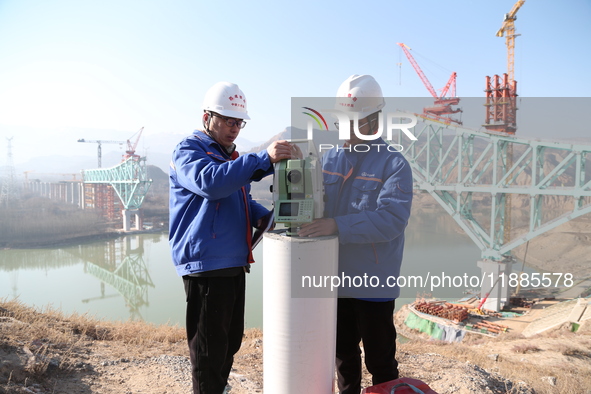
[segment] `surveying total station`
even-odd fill
[[[273,183],[274,219],[275,223],[283,223],[288,227],[287,236],[297,235],[297,229],[301,224],[310,222],[314,219],[323,217],[324,207],[324,194],[322,172],[322,167],[318,156],[311,151],[315,149],[311,139],[307,139],[289,141],[293,143],[308,143],[308,155],[301,159],[288,159],[279,161],[276,165]]]

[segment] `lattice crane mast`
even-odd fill
[[[515,34],[515,25],[516,15],[518,11],[525,2],[525,0],[518,0],[509,13],[505,14],[503,24],[496,34],[497,37],[501,37],[505,36],[507,49],[507,63],[508,77],[509,81],[514,81],[514,61],[515,39],[520,34]]]
[[[455,109],[451,107],[459,104],[460,98],[456,97],[456,81],[457,73],[453,72],[444,88],[440,90],[442,94],[438,95],[426,76],[410,52],[411,48],[403,43],[396,43],[401,47],[409,61],[417,73],[423,83],[434,99],[434,107],[425,107],[423,110],[425,116],[433,119],[447,123],[453,122],[458,124],[462,124],[462,122],[445,115],[450,115],[463,111],[459,108]],[[446,97],[449,92],[450,96]]]
[[[78,142],[89,143],[97,143],[98,145],[97,153],[98,159],[98,168],[101,168],[102,164],[102,144],[108,143],[113,144],[113,143],[122,145],[126,144],[127,148],[123,157],[124,160],[130,157],[140,157],[134,153],[144,128],[143,126],[142,128],[128,139],[129,140],[123,141],[101,140],[91,140],[79,139]],[[132,140],[137,134],[137,137],[133,143]]]
[[[490,76],[486,76],[486,117],[484,127],[489,131],[500,132],[510,134],[515,134],[517,129],[516,115],[517,107],[516,99],[517,97],[517,82],[514,78],[514,59],[515,39],[518,35],[515,32],[515,26],[516,14],[526,0],[518,0],[509,13],[505,14],[503,24],[496,34],[499,37],[506,36],[507,56],[507,64],[508,70],[502,77],[498,75]]]
[[[92,140],[80,139],[76,142],[87,143],[97,143],[98,145],[97,151],[98,163],[98,168],[102,168],[102,144],[108,143],[111,144],[118,144],[122,145],[126,143],[126,141],[121,141],[99,140]]]

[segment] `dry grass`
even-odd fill
[[[168,326],[156,326],[142,322],[107,322],[94,319],[86,315],[65,315],[61,312],[51,308],[40,310],[27,306],[17,300],[8,300],[0,299],[0,349],[12,353],[24,354],[27,360],[22,372],[32,378],[41,378],[49,371],[69,372],[75,364],[85,357],[89,343],[116,341],[129,345],[122,351],[122,355],[130,356],[141,353],[143,349],[152,347],[156,344],[173,344],[185,340],[185,330],[178,327]]]
[[[478,365],[488,371],[493,371],[512,381],[524,381],[534,389],[536,393],[541,394],[559,393],[566,394],[579,394],[588,393],[587,389],[591,386],[591,353],[588,349],[590,341],[589,335],[578,335],[565,330],[561,330],[544,335],[539,335],[534,339],[525,339],[520,336],[502,336],[496,339],[478,339],[456,344],[445,344],[438,341],[413,341],[400,345],[400,349],[412,353],[436,353],[446,357]],[[548,377],[556,377],[555,387],[548,382]],[[499,355],[497,361],[488,356],[495,353]],[[540,362],[544,360],[549,362]]]
[[[17,300],[0,300],[0,316],[10,317],[24,324],[16,325],[12,331],[12,335],[16,335],[22,340],[33,340],[41,338],[57,345],[65,346],[70,345],[82,339],[89,339],[103,341],[120,341],[132,345],[146,345],[154,342],[167,343],[176,343],[186,338],[184,329],[174,326],[163,325],[158,326],[143,322],[134,321],[122,322],[114,322],[98,320],[86,315],[73,314],[66,316],[61,312],[50,307],[40,311],[25,305]]]
[[[531,344],[519,344],[512,347],[511,350],[516,353],[525,354],[530,353],[539,352],[541,349],[535,345]]]
[[[86,362],[91,351],[96,355],[108,350],[108,358],[146,356],[151,351],[156,354],[173,354],[180,348],[186,354],[185,333],[183,328],[167,326],[156,326],[140,322],[109,322],[97,320],[85,315],[66,315],[49,307],[41,311],[27,306],[16,300],[7,301],[0,299],[0,354],[20,353],[28,355],[28,360],[20,377],[13,374],[3,378],[0,364],[0,394],[7,385],[6,378],[22,382],[28,378],[55,378],[59,373],[73,371],[75,363]],[[564,328],[548,334],[528,339],[518,335],[507,335],[495,339],[481,338],[457,344],[437,341],[412,341],[399,345],[400,350],[412,354],[437,353],[446,358],[476,365],[491,373],[495,372],[513,382],[524,381],[539,394],[551,393],[582,394],[591,384],[591,336],[587,330],[584,334],[570,332]],[[250,330],[245,334],[244,345],[237,356],[237,361],[244,357],[243,363],[258,364],[257,370],[261,369],[262,359],[251,359],[252,354],[260,354],[262,344],[260,331]],[[446,374],[445,362],[439,366],[435,365],[434,373],[438,375]],[[555,385],[549,383],[547,377],[556,377]],[[517,347],[530,349],[524,352],[513,351]],[[514,388],[507,388],[507,393],[511,393]],[[498,353],[498,358],[489,356]]]

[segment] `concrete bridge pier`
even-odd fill
[[[482,308],[496,311],[500,311],[509,301],[511,293],[511,288],[509,285],[509,275],[511,274],[513,261],[510,260],[496,261],[486,259],[476,262],[481,269],[481,276],[483,279],[481,290],[481,298],[485,298],[488,293],[488,298],[482,306]]]
[[[143,230],[143,211],[140,209],[128,210],[130,209],[122,209],[123,227],[123,231],[139,230]],[[131,222],[132,216],[134,216],[134,224],[131,228],[132,223]]]

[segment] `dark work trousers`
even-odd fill
[[[340,394],[359,394],[361,390],[362,367],[361,360],[360,339],[363,343],[365,355],[365,363],[368,370],[372,375],[372,381],[374,385],[393,380],[398,378],[398,364],[395,358],[396,346],[396,331],[393,323],[394,301],[374,302],[345,298],[338,299],[337,322],[336,363]]]
[[[219,394],[223,393],[233,362],[233,356],[240,348],[244,330],[245,280],[245,274],[243,272],[236,276],[224,277],[183,277],[187,299],[186,326],[192,371],[193,393],[198,394]]]

